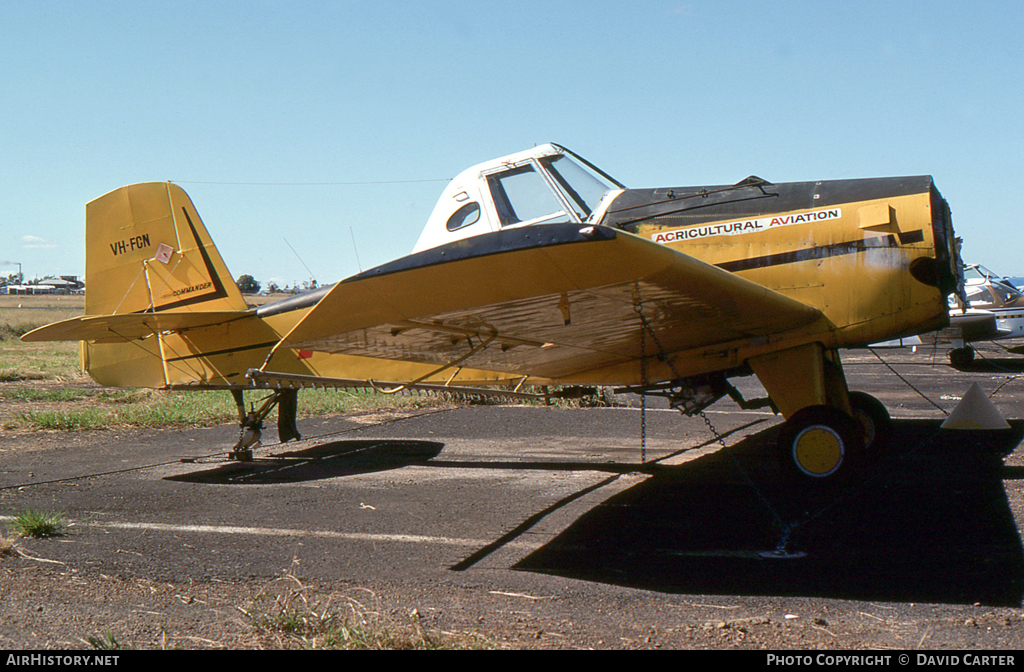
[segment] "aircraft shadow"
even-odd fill
[[[1020,358],[997,358],[987,357],[983,359],[976,359],[969,363],[952,367],[959,371],[973,373],[1020,373],[1024,372],[1024,359]]]
[[[665,592],[702,594],[813,596],[839,599],[981,604],[1020,606],[1024,563],[1021,541],[1002,481],[1024,477],[1024,468],[1003,466],[1002,460],[1024,437],[1024,423],[1016,421],[1007,433],[942,432],[935,421],[895,421],[892,448],[856,483],[830,490],[811,490],[785,478],[769,452],[777,428],[766,430],[734,446],[683,465],[655,468],[650,478],[594,508],[550,542],[519,562],[515,569]]]
[[[410,465],[426,463],[441,452],[444,443],[413,440],[348,440],[328,443],[306,449],[260,457],[250,462],[229,462],[209,470],[171,477],[166,480],[196,483],[245,485],[302,482],[398,469]]]

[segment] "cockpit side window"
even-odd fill
[[[570,219],[542,176],[531,165],[527,164],[499,173],[488,176],[487,180],[502,227],[524,222],[540,221],[549,222],[568,222]]]
[[[469,202],[461,207],[454,213],[449,218],[446,223],[446,228],[449,232],[458,230],[476,223],[480,218],[480,207],[478,203],[474,202]]]

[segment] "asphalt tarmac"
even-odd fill
[[[954,371],[926,348],[844,352],[849,386],[880,398],[893,415],[893,441],[860,478],[839,488],[809,488],[786,477],[775,460],[772,441],[780,420],[767,411],[740,411],[727,398],[694,419],[655,404],[646,414],[646,445],[641,445],[641,415],[634,397],[619,400],[631,406],[588,408],[482,405],[364,417],[300,420],[303,442],[264,446],[250,464],[224,460],[238,429],[0,435],[0,515],[29,508],[63,511],[75,526],[68,537],[21,541],[22,556],[0,559],[0,645],[18,648],[75,646],[86,633],[108,628],[145,647],[162,631],[181,645],[218,641],[233,626],[229,606],[212,607],[209,593],[224,585],[234,600],[287,574],[328,594],[367,591],[394,613],[415,609],[433,626],[449,631],[477,631],[503,646],[554,648],[1017,648],[1023,643],[1024,555],[1020,530],[1024,528],[1024,359],[988,344],[969,371]],[[938,425],[976,381],[1012,426],[1001,432],[942,431]],[[139,581],[208,596],[190,607],[138,596]],[[735,381],[746,397],[763,394],[754,378]]]

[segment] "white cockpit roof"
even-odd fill
[[[417,252],[447,243],[509,227],[551,223],[577,222],[597,223],[614,197],[623,191],[624,186],[587,161],[558,145],[550,143],[478,164],[459,173],[443,191],[413,251]]]

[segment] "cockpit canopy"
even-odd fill
[[[455,177],[442,194],[413,251],[417,252],[461,239],[510,227],[549,223],[597,223],[614,197],[623,191],[623,185],[581,157],[556,144],[546,144],[532,149],[483,163],[466,170]]]
[[[1006,281],[1004,277],[979,264],[966,264],[964,267],[964,278],[968,281],[983,281],[987,280]]]

